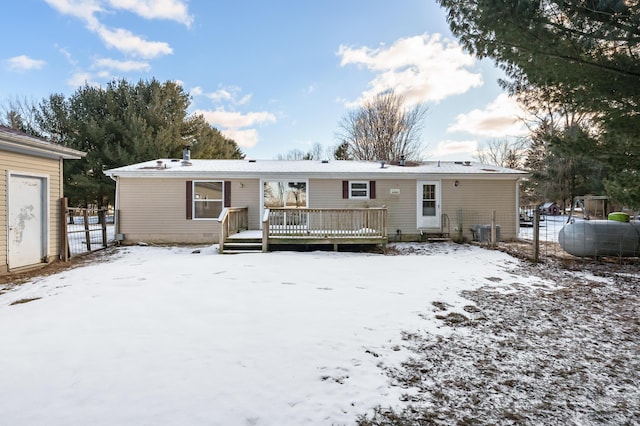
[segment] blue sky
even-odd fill
[[[248,157],[269,159],[294,149],[308,151],[315,142],[327,147],[336,145],[339,121],[352,108],[380,91],[393,89],[410,103],[423,102],[428,108],[423,134],[424,159],[470,160],[486,141],[521,135],[517,105],[503,94],[496,81],[501,75],[489,61],[479,61],[463,52],[447,27],[444,11],[432,0],[332,0],[314,1],[272,0],[268,1],[164,0],[24,0],[5,4],[0,32],[4,44],[0,54],[0,102],[12,99],[40,100],[55,92],[70,95],[83,84],[102,85],[113,79],[179,81],[192,98],[190,112],[203,114],[212,125],[237,141]]]

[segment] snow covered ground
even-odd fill
[[[419,333],[446,339],[464,332],[451,319],[474,312],[476,304],[461,294],[474,290],[508,294],[525,289],[550,291],[563,286],[502,252],[455,244],[401,244],[390,248],[393,255],[324,252],[218,255],[214,245],[194,252],[194,248],[121,247],[94,259],[91,264],[21,284],[0,286],[0,423],[15,425],[314,425],[351,424],[377,406],[402,406],[413,394],[416,400],[424,386],[401,384],[388,373],[416,354],[407,342],[407,333]]]
[[[558,234],[567,221],[567,216],[541,216],[545,219],[540,224],[540,241],[558,242]],[[533,226],[520,226],[519,238],[526,240],[533,240]],[[583,220],[580,218],[575,218],[574,216],[573,220],[578,221]]]

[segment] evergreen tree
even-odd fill
[[[533,94],[533,101],[544,101],[560,107],[566,104],[580,107],[580,111],[591,116],[598,137],[588,158],[580,157],[597,168],[601,162],[609,172],[605,183],[610,196],[631,206],[640,205],[640,194],[632,188],[627,187],[640,170],[637,159],[640,155],[640,43],[640,1],[613,0],[437,0],[448,12],[448,21],[453,32],[468,51],[481,58],[492,58],[509,78],[501,83],[513,95]]]
[[[65,168],[65,191],[72,205],[84,205],[95,204],[101,207],[113,202],[115,183],[104,174],[104,170],[158,158],[180,158],[184,145],[191,145],[193,158],[243,158],[242,153],[235,142],[222,136],[219,131],[208,125],[202,116],[188,116],[189,97],[178,84],[171,82],[161,83],[154,79],[148,81],[141,81],[134,85],[124,80],[115,80],[107,84],[105,88],[86,86],[80,88],[67,99],[63,95],[55,94],[42,101],[37,108],[36,121],[42,134],[52,141],[87,152],[87,157],[70,163]]]
[[[349,144],[346,140],[337,146],[334,151],[334,158],[337,160],[351,160],[354,159],[350,156],[349,151]]]
[[[603,193],[603,178],[606,174],[606,170],[603,164],[591,161],[591,157],[597,146],[597,140],[591,137],[588,132],[579,126],[575,126],[557,131],[548,126],[537,130],[533,139],[526,163],[532,173],[534,185],[530,188],[539,200],[552,200],[570,204],[574,197],[581,195]]]
[[[603,180],[608,195],[626,207],[640,212],[640,116],[630,116],[617,119],[610,119],[606,130],[602,136],[602,143],[598,153],[601,157],[603,162],[613,171]]]

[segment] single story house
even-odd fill
[[[60,200],[63,196],[63,159],[80,159],[85,153],[45,141],[4,126],[0,126],[0,172],[4,176],[0,181],[0,256],[0,274],[47,263],[58,258],[64,248],[60,247],[61,215],[61,205]]]
[[[470,239],[474,237],[473,225],[490,225],[493,218],[500,230],[500,240],[516,239],[519,225],[519,182],[527,173],[521,171],[470,162],[427,161],[386,164],[378,162],[333,160],[329,161],[231,160],[191,160],[187,151],[183,159],[160,159],[109,170],[104,172],[117,182],[116,191],[117,236],[124,243],[219,243],[226,236],[222,216],[229,212],[242,210],[246,217],[237,229],[262,230],[269,225],[269,245],[286,234],[304,233],[308,238],[297,235],[295,241],[309,243],[314,236],[325,235],[363,237],[378,230],[386,241],[419,241],[434,236],[457,239]]]

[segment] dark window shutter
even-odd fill
[[[369,198],[371,199],[375,199],[376,197],[376,181],[370,181],[369,184]]]
[[[342,181],[342,198],[344,199],[348,199],[349,197],[349,182],[347,181]]]
[[[224,181],[224,207],[231,207],[231,182],[229,181]]]
[[[186,219],[190,221],[193,217],[193,211],[192,213],[193,205],[193,185],[192,181],[186,181]]]

